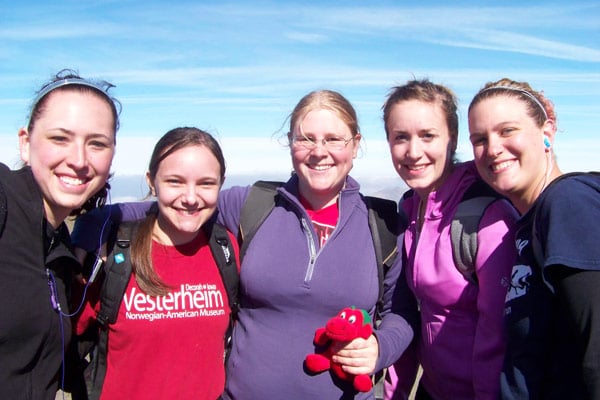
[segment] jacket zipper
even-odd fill
[[[317,256],[315,241],[313,236],[311,232],[311,228],[308,224],[306,218],[302,217],[302,226],[304,231],[306,235],[307,240],[309,249],[309,255],[310,257],[308,266],[304,280],[306,284],[311,281]]]

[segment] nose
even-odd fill
[[[317,139],[313,142],[315,143],[313,148],[311,149],[311,153],[314,154],[327,154],[328,152],[327,147],[326,149],[325,139]]]
[[[496,157],[500,154],[502,153],[502,140],[494,135],[490,135],[488,138],[487,145],[487,155],[491,157]]]
[[[68,165],[69,165],[74,169],[83,169],[87,167],[88,163],[88,159],[86,147],[84,143],[74,142],[70,148],[69,147],[69,152],[67,160]]]
[[[191,205],[196,206],[199,202],[199,197],[196,190],[196,185],[186,185],[182,196],[182,203],[189,206]]]
[[[421,157],[422,153],[422,148],[421,144],[419,140],[414,140],[414,139],[409,141],[407,150],[406,155],[407,158],[413,159],[417,159]]]

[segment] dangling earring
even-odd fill
[[[550,149],[551,145],[550,141],[549,141],[548,137],[544,137],[543,142],[546,149]]]

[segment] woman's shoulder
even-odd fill
[[[32,176],[31,169],[30,167],[25,166],[17,170],[10,169],[5,163],[0,163],[0,182],[6,182],[13,181],[17,183],[21,182],[23,176]]]
[[[556,203],[562,203],[577,204],[590,198],[595,198],[600,200],[600,173],[594,172],[592,173],[570,173],[562,175],[557,178],[546,188],[542,194],[542,199],[541,204]]]
[[[10,172],[11,171],[9,167],[5,164],[4,163],[0,163],[0,176],[4,176]]]
[[[13,170],[4,164],[0,163],[0,184],[2,184],[2,188],[5,195],[10,198],[16,198],[21,199],[18,201],[36,201],[42,197],[38,186],[34,178],[31,168],[28,166],[24,166],[17,170]]]
[[[542,193],[528,214],[536,215],[538,220],[551,221],[578,221],[579,225],[587,222],[586,220],[595,215],[600,215],[600,174],[590,174],[572,173],[563,175],[555,179]]]

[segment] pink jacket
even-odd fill
[[[420,199],[416,194],[401,204],[409,217],[410,224],[406,232],[404,242],[407,253],[407,280],[420,305],[421,323],[420,339],[417,344],[417,354],[423,368],[422,384],[433,399],[497,399],[499,392],[499,379],[505,346],[503,318],[505,297],[515,254],[512,227],[518,216],[511,204],[504,200],[494,202],[487,209],[481,220],[478,236],[479,247],[476,260],[477,285],[467,282],[454,265],[449,231],[452,218],[465,191],[479,177],[472,162],[458,164],[442,187],[428,196],[422,230],[418,234],[416,221]],[[398,365],[395,372],[399,375],[398,382],[392,382],[399,388],[407,386],[403,379],[409,379],[403,372],[408,367]]]

